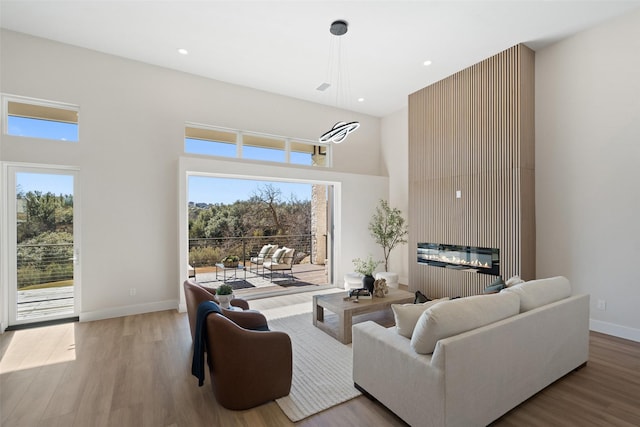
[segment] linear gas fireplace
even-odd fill
[[[469,272],[500,276],[500,264],[499,249],[467,246],[441,244],[433,243],[417,243],[417,262],[433,266],[454,269]]]

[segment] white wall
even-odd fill
[[[401,209],[406,220],[408,217],[408,107],[381,119],[381,148],[383,169],[389,177],[389,195],[388,200],[391,207]],[[393,250],[389,259],[389,271],[398,272],[400,283],[408,285],[408,265],[410,258],[408,244],[403,244]],[[380,248],[379,253],[383,253]]]
[[[179,159],[183,152],[184,122],[189,121],[313,140],[339,120],[360,120],[361,126],[345,143],[335,146],[333,172],[381,178],[379,144],[380,120],[374,117],[351,113],[307,102],[232,85],[8,31],[2,31],[0,42],[0,91],[6,93],[80,105],[80,142],[76,144],[3,136],[0,142],[0,161],[79,166],[82,203],[82,293],[81,320],[93,319],[176,307],[179,296],[179,194],[178,181]],[[366,191],[375,196],[387,191],[386,177],[370,186],[343,186],[343,240],[363,247],[343,250],[348,255],[369,249],[367,223],[372,207],[361,199]],[[251,168],[258,174],[264,164],[254,163]],[[266,168],[269,173],[284,173],[284,169]],[[128,295],[131,287],[137,288],[137,296]]]
[[[537,277],[564,275],[570,279],[576,291],[591,294],[591,326],[593,330],[640,341],[640,276],[637,269],[640,256],[640,94],[640,10],[574,36],[536,53],[536,208],[537,230]],[[597,310],[597,300],[606,301],[606,311]]]

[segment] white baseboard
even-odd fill
[[[181,314],[182,313],[187,311],[186,303],[180,303],[178,306],[178,310]]]
[[[79,318],[80,322],[85,322],[127,316],[174,309],[178,309],[178,300],[167,300],[158,302],[126,306],[109,309],[86,312],[81,312]]]
[[[640,329],[637,329],[598,320],[590,319],[590,330],[614,336],[621,338],[630,340],[640,342]]]

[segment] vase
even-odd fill
[[[228,295],[216,295],[216,299],[217,298],[219,303],[222,308],[228,309],[230,305],[230,302],[234,297],[233,293]]]
[[[363,287],[368,290],[371,294],[373,294],[375,278],[371,275],[365,275],[362,280]]]

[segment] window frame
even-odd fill
[[[80,122],[80,109],[79,105],[56,101],[46,100],[36,98],[7,94],[1,94],[2,100],[2,134],[8,136],[19,138],[24,138],[77,144],[81,141]],[[75,112],[77,116],[76,124],[77,128],[77,140],[72,140],[39,136],[19,135],[9,133],[9,103],[11,102],[40,107],[44,107]],[[32,118],[32,119],[49,121],[54,122],[60,122],[62,121],[43,118]],[[18,118],[23,116],[14,116]]]
[[[202,156],[225,159],[232,159],[244,161],[255,161],[267,163],[301,167],[320,167],[327,168],[331,167],[331,144],[300,138],[289,137],[252,131],[235,129],[192,122],[185,122],[183,144],[183,150],[186,155],[191,155]],[[222,133],[235,134],[236,138],[236,153],[234,157],[214,154],[187,152],[186,139],[201,139],[188,136],[188,128]],[[245,137],[251,137],[268,139],[283,142],[284,148],[282,149],[284,161],[249,158],[244,157]],[[309,152],[312,156],[317,153],[326,156],[324,165],[293,163],[291,161],[292,146],[299,146],[307,144],[310,148]],[[232,142],[224,141],[207,140],[214,143],[228,143],[233,144]],[[270,148],[266,146],[264,147],[249,145],[245,145],[257,148]],[[208,139],[202,138],[203,141]]]

